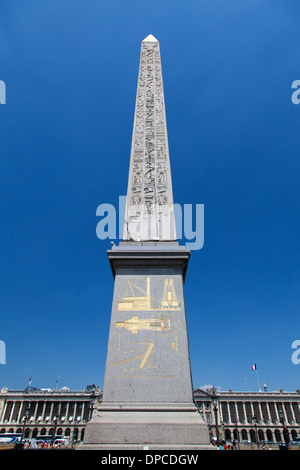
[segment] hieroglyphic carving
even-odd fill
[[[155,220],[160,221],[160,213],[168,214],[168,206],[173,204],[169,162],[163,87],[159,45],[157,40],[152,41],[143,41],[141,49],[140,62],[133,134],[131,161],[127,202],[127,218],[124,225],[130,221],[142,221],[151,214]]]

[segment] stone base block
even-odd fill
[[[175,450],[180,449],[214,449],[210,442],[208,428],[194,404],[152,404],[116,405],[102,404],[93,414],[91,421],[86,426],[84,442],[76,448],[84,450],[94,449],[111,450],[118,450],[169,449]]]

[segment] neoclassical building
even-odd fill
[[[101,400],[102,393],[99,388],[86,389],[85,391],[71,391],[65,388],[58,391],[49,389],[40,390],[27,387],[24,391],[3,389],[0,392],[0,433],[24,433],[24,438],[33,438],[37,436],[47,436],[52,435],[55,430],[55,436],[68,437],[72,445],[75,442],[79,442],[83,440],[85,427],[91,416],[93,404],[96,400]]]
[[[290,440],[299,435],[300,429],[300,390],[293,392],[286,392],[282,390],[276,391],[265,391],[261,392],[247,391],[235,392],[231,390],[227,391],[217,391],[213,389],[205,391],[200,389],[194,391],[195,400],[199,410],[210,427],[213,436],[217,435],[216,422],[217,422],[219,437],[225,440],[237,440],[240,442],[257,442],[267,441],[277,443],[284,442],[284,428],[286,427],[288,431]]]
[[[236,392],[232,391],[218,391],[213,388],[209,390],[195,389],[194,394],[195,401],[200,412],[210,428],[212,436],[217,436],[221,439],[253,442],[272,441],[276,443],[284,442],[283,429],[287,427],[290,439],[299,436],[300,430],[300,392],[270,391],[257,392],[247,391]],[[91,417],[93,408],[102,401],[102,391],[97,387],[88,387],[83,391],[71,391],[65,388],[58,390],[28,388],[24,390],[10,390],[4,387],[0,392],[0,433],[24,433],[24,438],[33,438],[37,436],[52,436],[54,431],[56,436],[68,437],[71,444],[82,441],[86,425]]]

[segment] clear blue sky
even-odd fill
[[[300,175],[299,154],[300,107],[291,103],[291,83],[300,78],[300,6],[298,1],[250,0],[163,0],[142,1],[54,0],[2,0],[0,7],[0,79],[6,83],[6,105],[0,105],[0,339],[6,342],[7,363],[0,366],[0,386],[21,389],[27,386],[30,376],[35,387],[54,387],[58,375],[60,385],[82,390],[87,384],[103,385],[113,287],[113,280],[106,252],[110,243],[96,238],[96,208],[102,203],[118,204],[118,196],[126,194],[138,68],[141,41],[150,33],[160,40],[174,196],[175,203],[205,204],[205,244],[202,250],[192,252],[185,288],[193,382],[196,388],[210,383],[223,389],[244,390],[246,378],[250,390],[257,390],[256,373],[250,370],[253,363],[257,364],[261,386],[265,381],[270,389],[297,390],[300,386],[300,367],[291,362],[291,343],[300,337],[299,310],[299,179]]]

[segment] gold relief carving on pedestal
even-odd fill
[[[137,316],[132,316],[131,318],[122,322],[116,322],[116,328],[123,328],[130,331],[132,334],[136,334],[142,330],[163,331],[170,330],[171,326],[170,319],[159,318],[149,319],[141,319]]]
[[[144,289],[129,280],[127,282],[125,294],[121,301],[118,302],[118,311],[141,311],[164,310],[181,310],[178,302],[173,279],[169,278],[164,279],[163,297],[161,303],[156,303],[151,301],[150,284],[150,277],[146,277],[146,285]]]
[[[133,314],[124,319],[118,321],[114,324],[117,330],[118,345],[114,362],[114,366],[120,366],[126,378],[131,371],[137,371],[143,369],[150,369],[159,368],[160,364],[150,359],[155,353],[155,337],[163,335],[167,340],[166,344],[170,351],[178,352],[177,335],[178,327],[174,329],[173,319],[176,319],[176,313],[170,314],[175,310],[180,310],[180,306],[177,298],[173,278],[167,278],[163,280],[163,293],[161,302],[156,302],[151,298],[150,283],[150,277],[145,277],[146,285],[139,282],[138,285],[129,280],[127,281],[125,295],[118,303],[118,311],[129,312],[139,311],[142,312],[154,312],[144,318],[141,314],[137,315]],[[128,342],[128,338],[124,339],[124,331],[127,331],[139,338],[139,333],[148,331],[151,332],[151,339],[147,338],[146,342],[134,341]],[[164,374],[157,377],[171,377]],[[150,376],[138,375],[140,377],[145,377],[154,378]],[[133,365],[128,367],[127,364],[133,362]],[[128,346],[124,348],[125,343]]]

